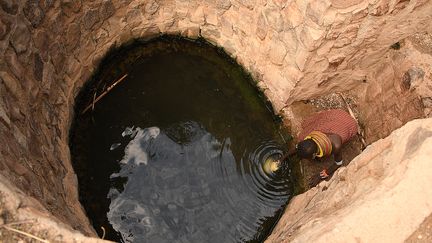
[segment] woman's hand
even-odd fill
[[[309,183],[310,188],[311,187],[315,187],[317,185],[323,180],[329,177],[329,175],[326,169],[325,169],[320,172],[321,173],[314,175],[316,176],[313,176]]]
[[[327,179],[325,178],[329,177],[329,175],[326,169],[325,169],[321,171],[320,174],[319,173],[321,179]]]

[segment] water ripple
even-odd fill
[[[231,149],[232,142],[229,137],[220,142],[202,127],[192,122],[183,124],[189,136],[183,136],[182,127],[162,131],[158,128],[136,129],[131,133],[132,139],[125,149],[125,155],[121,162],[121,171],[110,176],[114,181],[123,177],[128,177],[123,191],[113,187],[109,194],[111,201],[108,217],[114,229],[120,232],[125,242],[138,242],[142,239],[169,239],[176,242],[184,236],[190,241],[210,241],[214,239],[232,241],[236,239],[252,239],[265,220],[281,208],[290,196],[291,190],[289,178],[285,176],[267,175],[261,166],[266,159],[281,156],[282,152],[278,144],[272,141],[264,141],[252,151],[244,150],[238,164]],[[145,163],[137,163],[137,157],[146,158]]]

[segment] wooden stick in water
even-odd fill
[[[109,92],[119,83],[125,79],[126,78],[128,74],[126,74],[124,75],[110,86],[100,95],[95,99],[93,99],[93,102],[86,107],[81,114],[83,114],[89,110],[91,108],[95,109],[94,108],[94,105]]]
[[[104,227],[102,225],[101,228],[103,232],[102,238],[100,239],[105,239],[105,236],[106,232]]]
[[[96,92],[97,92],[96,90],[93,96],[92,105],[91,109],[92,107],[92,112],[94,109],[95,102],[96,96]]]

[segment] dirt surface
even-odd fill
[[[432,215],[429,215],[422,223],[419,227],[405,242],[432,242]],[[408,38],[412,43],[415,48],[424,53],[428,53],[428,54],[432,55],[432,33],[428,33],[419,33],[412,36]],[[427,110],[429,108],[425,105],[424,105]]]
[[[31,226],[38,223],[36,221],[28,220],[22,221],[24,220],[19,220],[15,217],[13,213],[9,212],[6,208],[7,208],[4,204],[4,200],[5,200],[4,196],[0,193],[0,242],[8,243],[11,242],[43,242],[47,237],[46,232],[33,230]],[[41,239],[36,241],[36,238]]]
[[[432,242],[432,214],[425,219],[419,227],[419,228],[405,241],[410,243],[413,242]]]
[[[424,53],[432,54],[432,34],[425,32],[421,33],[418,33],[408,38],[410,40],[411,40],[416,49]]]

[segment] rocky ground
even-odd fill
[[[421,33],[418,33],[408,38],[414,45],[417,48],[421,51],[425,53],[432,54],[432,34],[430,33],[425,32]]]
[[[359,90],[353,90],[342,93],[334,93],[301,102],[295,102],[291,108],[292,115],[300,120],[294,121],[290,120],[288,125],[292,127],[295,133],[299,126],[301,119],[315,112],[322,110],[338,108],[348,111],[348,106],[358,121],[362,132],[362,136],[358,135],[345,145],[343,149],[344,167],[354,158],[361,153],[364,148],[361,139],[365,138],[369,145],[380,137],[365,137],[364,129],[375,130],[393,130],[401,126],[411,119],[420,118],[431,117],[430,106],[429,102],[431,93],[430,86],[430,81],[431,69],[427,67],[432,53],[432,33],[419,33],[398,43],[393,57],[397,60],[400,57],[413,60],[419,60],[419,63],[413,63],[413,66],[422,68],[421,70],[425,73],[422,82],[410,80],[409,88],[410,92],[409,94],[401,90],[401,95],[395,95],[385,100],[385,104],[393,102],[398,103],[400,114],[391,114],[387,117],[390,109],[384,111],[376,111],[374,106],[380,104],[375,101],[369,101],[361,96],[365,93]],[[333,162],[332,157],[322,161],[318,164],[307,161],[299,161],[300,172],[304,178],[303,185],[305,189],[310,188],[309,183],[313,177],[317,175],[321,170],[330,166]],[[427,217],[414,233],[405,241],[409,242],[432,242],[432,215]],[[400,124],[396,124],[391,121],[396,117],[404,116]],[[382,116],[383,123],[375,123],[373,119]],[[394,83],[402,83],[406,75],[400,80],[395,80]],[[376,112],[375,116],[369,114],[372,112]],[[409,106],[409,109],[404,109],[404,106]],[[412,102],[421,105],[412,105]]]
[[[98,243],[109,242],[96,238],[87,237],[57,219],[52,217],[49,212],[43,209],[42,205],[34,199],[28,196],[18,189],[11,186],[4,176],[0,176],[0,243],[31,242],[79,242]]]
[[[432,215],[430,215],[430,216],[426,218],[416,231],[405,241],[408,243],[414,242],[425,243],[432,242]]]
[[[432,214],[426,218],[416,231],[405,241],[407,242],[432,242]],[[432,55],[432,33],[418,33],[408,39],[413,43],[416,48],[425,53]],[[431,117],[432,114],[426,112],[425,116]],[[425,107],[426,109],[429,107]]]
[[[0,194],[0,241],[5,243],[14,242],[29,242],[32,240],[42,242],[49,242],[45,240],[47,237],[46,232],[42,231],[37,231],[31,228],[34,224],[38,224],[36,220],[18,220],[10,211],[6,209],[4,202],[4,196]]]
[[[369,126],[375,126],[372,130],[379,126],[368,123],[369,119],[365,119],[365,112],[364,107],[369,106],[360,95],[362,93],[355,90],[341,93],[345,100],[341,96],[339,93],[334,93],[301,102],[297,102],[292,105],[292,112],[298,118],[298,121],[291,121],[294,127],[299,125],[299,120],[317,111],[334,108],[340,108],[348,111],[348,106],[352,110],[355,116],[360,122],[361,129],[365,129]],[[55,241],[55,234],[40,229],[40,222],[32,220],[25,220],[14,218],[10,212],[4,210],[0,212],[0,236],[1,242],[26,242],[37,241],[34,237],[40,238],[42,240],[50,239]],[[317,164],[311,163],[307,161],[300,161],[299,166],[299,170],[304,178],[303,185],[307,190],[309,180],[316,175],[324,168],[326,168],[333,163],[333,159],[326,159]],[[401,48],[411,45],[415,48],[423,53],[432,53],[432,35],[427,33],[421,33],[408,38],[405,43],[401,42]],[[407,240],[407,242],[432,242],[432,216],[428,216],[418,228]],[[346,165],[354,158],[362,152],[363,147],[360,136],[355,136],[349,143],[344,146],[343,153],[344,165]],[[427,103],[427,97],[422,97],[423,106],[414,106],[414,110],[410,110],[412,117],[418,116],[420,112],[424,118],[429,115],[425,111]],[[402,103],[399,96],[393,96],[392,101]],[[6,208],[0,199],[0,208]],[[389,130],[393,128],[388,125]],[[372,139],[367,142],[373,142]]]
[[[344,165],[346,165],[365,148],[363,141],[369,144],[380,138],[387,136],[392,131],[400,127],[407,122],[413,119],[418,118],[430,117],[431,114],[429,101],[432,89],[427,91],[425,87],[429,80],[430,70],[417,64],[425,74],[422,80],[424,84],[418,84],[418,80],[411,83],[409,88],[410,92],[401,91],[392,96],[382,97],[379,94],[372,102],[366,94],[371,92],[370,89],[371,84],[368,88],[362,87],[352,90],[344,92],[332,93],[308,100],[300,102],[295,102],[291,107],[292,116],[296,118],[289,117],[287,123],[292,129],[294,134],[298,133],[301,120],[315,112],[323,110],[339,108],[348,112],[351,111],[359,123],[360,133],[344,146],[343,153]],[[420,55],[432,53],[432,34],[428,33],[418,33],[400,42],[391,47],[396,49],[391,57],[396,62],[402,62],[402,59],[417,59],[427,65],[428,61]],[[304,180],[301,184],[306,189],[310,188],[308,184],[314,176],[315,176],[322,170],[329,167],[333,162],[333,158],[328,158],[316,163],[312,163],[308,161],[299,161],[299,170]],[[403,82],[405,75],[399,80],[393,80],[394,85],[398,85]],[[382,109],[375,108],[378,106],[387,106]],[[415,63],[410,65],[417,67]],[[375,121],[380,118],[380,122]]]
[[[91,227],[78,202],[75,177],[70,163],[67,136],[73,103],[76,93],[90,77],[107,51],[134,38],[150,38],[161,33],[178,34],[191,38],[202,37],[222,47],[257,79],[278,111],[292,102],[327,93],[335,88],[347,90],[363,84],[369,88],[362,91],[368,102],[357,101],[360,122],[365,125],[365,133],[368,143],[386,136],[409,120],[420,117],[418,110],[425,105],[425,113],[432,115],[432,97],[422,93],[421,102],[412,95],[413,87],[421,87],[422,73],[430,79],[430,57],[419,54],[410,56],[404,43],[400,42],[401,50],[386,51],[388,46],[421,30],[430,30],[432,1],[423,0],[403,1],[373,1],[351,0],[307,1],[268,0],[264,1],[236,0],[198,1],[189,0],[167,1],[115,0],[93,1],[20,1],[0,0],[0,94],[0,136],[4,142],[0,154],[0,172],[10,183],[4,189],[19,187],[25,195],[34,198],[35,213],[45,210],[53,221],[60,220],[69,225],[68,230],[39,221],[35,224],[21,225],[22,229],[43,237],[43,226],[51,231],[53,240],[60,233],[71,239],[72,228],[91,235]],[[21,218],[26,209],[21,203],[9,209],[18,217],[5,220],[5,224],[28,218]],[[417,34],[411,44],[419,49],[428,47],[428,34]],[[413,64],[417,64],[406,76],[398,72]],[[17,196],[10,194],[5,201],[13,201]],[[395,82],[387,82],[389,77],[396,77]],[[10,234],[2,225],[2,234]],[[361,92],[353,93],[362,98]],[[312,109],[303,109],[305,114]]]
[[[414,241],[423,240],[430,243],[430,219],[432,212],[432,191],[428,189],[432,181],[431,177],[430,154],[432,150],[432,118],[411,121],[385,138],[377,141],[370,145],[358,156],[352,160],[348,166],[340,168],[329,181],[324,182],[291,200],[278,224],[267,242],[403,242],[410,238]]]

